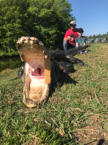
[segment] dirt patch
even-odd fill
[[[91,116],[88,120],[88,125],[77,132],[76,135],[79,139],[79,143],[81,143],[81,145],[98,145],[99,143],[99,142],[103,141],[104,142],[108,140],[108,132],[104,130],[104,121],[103,119],[98,116],[100,115],[95,115]],[[101,145],[103,145],[103,144],[99,144]]]

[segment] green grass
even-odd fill
[[[76,71],[69,76],[78,83],[66,83],[61,86],[58,84],[53,93],[50,97],[48,101],[32,109],[27,108],[22,102],[22,98],[23,84],[21,80],[17,80],[11,81],[17,74],[17,68],[13,67],[14,68],[6,68],[0,72],[0,133],[0,145],[34,145],[32,144],[40,145],[44,144],[45,145],[84,145],[84,143],[88,143],[94,139],[100,137],[98,133],[99,132],[106,134],[103,129],[104,124],[108,121],[108,86],[108,63],[107,59],[108,53],[107,44],[94,44],[89,47],[89,52],[90,53],[76,56],[84,61],[88,65],[84,67],[80,67],[79,65],[75,65]],[[91,136],[91,130],[93,126],[93,133]],[[96,133],[98,127],[98,131],[96,135]]]
[[[0,50],[0,57],[4,57],[5,56],[9,57],[10,56],[18,56],[18,51],[12,49],[11,51],[7,51],[7,52]]]
[[[4,56],[0,57],[0,71],[1,71],[8,68],[9,69],[13,69],[19,67],[22,63],[19,56],[15,56],[9,57],[10,56],[6,57],[6,56],[3,57]]]

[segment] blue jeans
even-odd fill
[[[67,44],[68,42],[67,41],[63,41],[63,47],[64,51],[67,51]]]

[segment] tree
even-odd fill
[[[67,25],[72,18],[70,14],[71,10],[71,6],[67,1],[59,0],[41,0],[43,1],[37,0],[29,0],[30,4],[30,6],[28,10],[29,13],[32,18],[31,18],[33,26],[33,36],[35,36],[42,40],[46,46],[46,47],[54,49],[59,48],[61,47],[64,33],[66,30],[68,25]]]
[[[1,49],[6,51],[7,52],[13,51],[15,48],[16,41],[18,38],[19,37],[24,34],[24,32],[22,28],[22,19],[26,18],[25,17],[25,14],[26,8],[24,12],[24,9],[22,9],[22,6],[25,4],[26,0],[19,0],[21,1],[13,0],[5,1],[7,0],[1,0],[0,3],[0,12],[1,16],[0,27],[0,41]]]
[[[70,13],[72,11],[71,6],[68,2],[67,0],[41,0],[43,1],[37,0],[8,0],[10,1],[4,0],[0,0],[0,43],[0,47],[3,51],[8,52],[16,51],[16,47],[15,47],[17,39],[21,36],[33,36],[37,37],[44,42],[45,46],[49,49],[53,49],[62,48],[63,35],[68,27],[69,21],[73,19],[73,18]]]

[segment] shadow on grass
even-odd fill
[[[56,70],[54,70],[52,69],[51,79],[53,80],[51,80],[50,91],[49,96],[53,96],[52,95],[55,90],[56,87],[57,89],[57,86],[61,87],[65,84],[72,84],[76,85],[77,83],[78,82],[74,80],[66,73],[65,73],[61,70],[60,69],[60,68],[56,66],[57,67]],[[74,68],[73,67],[73,72],[75,72]],[[48,97],[47,102],[49,98],[50,97]]]
[[[8,68],[9,69],[13,69],[19,67],[22,63],[19,56],[14,56],[8,57],[10,56],[6,57],[7,56],[3,57],[0,57],[0,71],[1,71]]]
[[[97,145],[108,145],[108,140],[102,139],[100,139]]]

